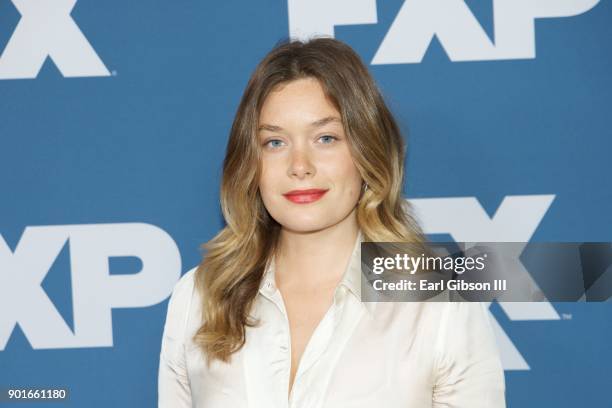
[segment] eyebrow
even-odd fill
[[[309,126],[315,128],[321,127],[329,123],[336,122],[342,123],[339,117],[333,116],[329,116],[312,122]],[[259,125],[258,131],[265,130],[274,132],[278,132],[283,130],[283,128],[275,125],[265,124]]]

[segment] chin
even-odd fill
[[[312,207],[308,208],[307,206],[295,208],[294,206],[290,206],[282,205],[270,213],[273,217],[285,230],[303,233],[319,231],[332,226],[343,220],[351,212],[350,208],[345,211],[338,211],[338,209],[328,205],[319,206],[318,208]]]
[[[327,220],[325,220],[321,217],[290,217],[289,219],[285,219],[279,220],[279,224],[284,228],[291,231],[303,233],[312,232],[318,231],[326,228],[333,224]]]

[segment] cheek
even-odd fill
[[[336,181],[340,183],[345,193],[351,196],[358,196],[361,188],[361,176],[349,155],[348,159],[345,157],[335,162],[333,173],[337,176]]]
[[[260,194],[266,206],[275,206],[279,201],[279,193],[282,183],[283,172],[278,163],[273,161],[262,160],[261,167],[261,174],[259,180],[259,186]]]
[[[274,183],[272,179],[275,173],[269,162],[266,160],[262,160],[261,165],[261,174],[259,180],[259,185],[261,190],[267,191]],[[261,192],[264,193],[264,191]]]
[[[353,199],[357,200],[361,192],[361,186],[362,182],[361,177],[356,168],[353,168],[351,173],[349,177],[349,188],[350,194]]]

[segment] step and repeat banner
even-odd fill
[[[330,35],[352,46],[368,65],[401,126],[408,145],[405,192],[431,240],[495,242],[612,242],[612,3],[608,0],[294,0],[230,1],[0,0],[0,388],[21,387],[67,388],[69,401],[45,406],[104,407],[148,407],[156,405],[159,354],[168,296],[179,277],[200,262],[200,249],[223,225],[218,196],[221,166],[230,126],[245,84],[258,61],[281,39]],[[508,407],[556,407],[603,406],[610,403],[612,306],[610,302],[491,302],[490,311],[505,370]]]

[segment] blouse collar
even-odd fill
[[[348,265],[339,284],[338,288],[344,286],[367,310],[371,312],[374,304],[370,302],[362,302],[361,299],[361,242],[363,242],[363,235],[360,229],[353,248]],[[274,256],[272,256],[265,271],[258,291],[265,296],[270,297],[276,291],[275,278]]]

